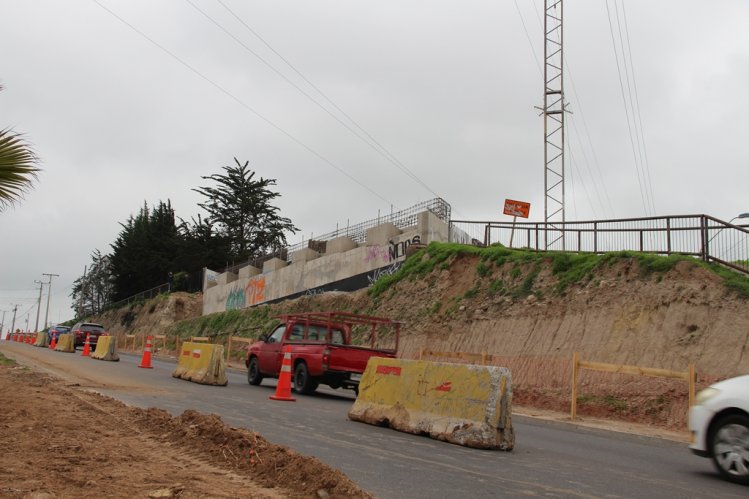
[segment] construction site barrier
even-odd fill
[[[225,371],[224,350],[222,345],[190,342],[184,342],[181,347],[178,364],[175,370],[172,374],[173,377],[183,379],[197,383],[204,384],[226,386],[228,382]]]
[[[415,434],[427,434],[432,438],[470,447],[491,449],[512,450],[514,446],[514,432],[511,422],[511,377],[509,369],[502,367],[473,365],[373,357],[369,361],[360,383],[358,396],[348,415],[350,419]]]
[[[229,364],[233,343],[235,342],[244,344],[248,345],[248,346],[257,341],[257,340],[249,338],[234,336],[229,336],[227,343],[226,360]]]
[[[210,337],[191,337],[189,341],[194,343],[197,342],[210,342]]]
[[[576,420],[579,377],[580,370],[583,369],[604,372],[635,375],[682,380],[688,382],[688,397],[689,401],[688,406],[690,408],[694,405],[695,395],[695,386],[696,376],[694,364],[690,363],[687,371],[683,372],[661,369],[618,364],[611,364],[596,362],[584,361],[580,360],[578,352],[574,352],[572,363],[571,418],[572,421]]]
[[[95,351],[90,354],[90,358],[98,360],[109,361],[119,361],[120,359],[117,350],[117,342],[116,337],[107,335],[101,335],[98,339]]]
[[[126,350],[135,350],[135,341],[136,335],[132,334],[126,334],[125,337],[124,343],[124,347],[122,347]],[[132,343],[130,347],[128,347],[128,343]]]
[[[57,344],[54,350],[62,352],[73,353],[75,350],[75,336],[72,334],[63,334],[58,336]]]
[[[154,352],[155,353],[159,352],[161,350],[166,350],[166,342],[167,336],[165,335],[156,335],[152,336]],[[161,348],[158,348],[159,342],[159,340],[161,344]]]
[[[39,347],[47,347],[48,345],[48,338],[47,333],[43,332],[38,332],[36,336],[35,342],[33,344],[34,346]]]

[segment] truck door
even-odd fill
[[[275,329],[263,344],[258,354],[259,369],[263,373],[275,375],[279,372],[282,356],[281,347],[286,325],[282,324]]]

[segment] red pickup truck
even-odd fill
[[[281,323],[268,333],[260,336],[259,341],[249,346],[246,361],[249,385],[259,385],[264,377],[277,378],[280,373],[285,347],[291,346],[292,368],[292,386],[297,393],[312,394],[321,383],[331,387],[352,389],[358,393],[359,382],[370,357],[395,357],[397,353],[401,323],[390,319],[340,312],[311,312],[278,316]],[[382,348],[385,343],[392,348]]]

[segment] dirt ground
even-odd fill
[[[287,448],[270,443],[259,434],[225,425],[218,416],[186,411],[177,418],[160,409],[142,409],[129,407],[114,399],[84,390],[76,383],[64,382],[48,374],[9,361],[0,354],[0,405],[3,409],[3,417],[0,421],[0,497],[32,499],[121,497],[134,498],[214,498],[343,497],[363,498],[371,497],[340,472],[331,468],[315,458],[302,456]]]

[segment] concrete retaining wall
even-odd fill
[[[241,269],[236,273],[222,273],[212,282],[204,287],[203,315],[234,309],[239,309],[295,295],[318,288],[335,289],[335,283],[366,274],[376,275],[394,270],[405,259],[407,247],[416,244],[427,244],[433,241],[448,242],[448,225],[428,210],[419,214],[417,225],[400,230],[391,224],[383,224],[367,231],[367,241],[360,246],[348,238],[338,238],[329,242],[324,253],[311,250],[303,250],[292,255],[292,264],[278,258],[266,261],[261,272],[254,268]]]

